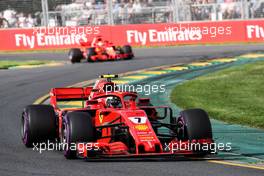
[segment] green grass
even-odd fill
[[[176,86],[172,92],[171,97],[172,102],[182,108],[193,108],[198,107],[206,110],[212,118],[231,123],[240,124],[253,127],[264,128],[264,61],[259,61],[248,65],[238,66],[206,75],[184,83],[178,86]]]
[[[38,61],[30,60],[28,61],[0,61],[0,69],[7,69],[11,67],[22,66],[40,65],[47,64],[51,62],[52,61]]]
[[[69,51],[69,49],[50,49],[48,50],[44,49],[42,50],[24,50],[8,51],[3,51],[5,50],[0,51],[0,54],[22,54],[20,53],[24,54],[28,54],[41,53],[64,53]]]

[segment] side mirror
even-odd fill
[[[104,116],[109,114],[110,113],[112,112],[108,111],[104,111],[104,110],[100,112],[101,115],[105,115]]]
[[[98,89],[92,89],[91,92],[98,92],[100,90]]]
[[[146,106],[150,104],[150,99],[148,98],[139,98],[138,101],[138,105],[141,106]]]
[[[87,103],[85,104],[90,105],[95,105],[99,103],[98,100],[89,100],[85,102]]]

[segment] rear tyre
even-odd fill
[[[180,117],[178,119],[178,125],[182,127],[178,129],[178,135],[180,140],[189,140],[189,141],[201,139],[212,139],[212,129],[210,121],[208,115],[204,110],[200,109],[187,109],[189,110],[185,110],[180,113]],[[198,156],[202,156],[210,152],[211,151],[196,151],[202,154]]]
[[[123,49],[124,54],[128,54],[128,57],[124,59],[128,60],[133,58],[133,51],[131,46],[129,45],[125,45],[124,44]]]
[[[68,54],[69,60],[73,63],[79,63],[83,57],[81,50],[77,48],[73,48],[72,50],[71,48]]]
[[[48,140],[55,140],[56,136],[56,116],[53,107],[48,105],[28,105],[24,110],[22,114],[21,123],[21,131],[22,141],[26,147],[33,147],[33,143],[44,142]]]
[[[67,144],[69,148],[66,148],[64,152],[64,156],[68,159],[73,159],[77,157],[76,152],[76,151],[69,147],[76,144],[79,142],[91,142],[95,140],[95,130],[94,126],[92,122],[92,119],[89,113],[81,112],[70,112],[70,113],[66,115],[65,120],[64,118],[62,133],[63,131],[63,142]]]
[[[93,62],[95,61],[91,59],[91,57],[97,55],[94,47],[90,48],[88,48],[87,51],[87,62]]]

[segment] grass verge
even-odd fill
[[[206,110],[212,118],[231,123],[240,124],[253,127],[264,128],[264,61],[259,61],[247,65],[237,66],[203,76],[187,82],[175,87],[171,94],[171,101],[182,108],[191,108],[198,107]]]
[[[48,49],[44,49],[42,50],[24,50],[8,51],[0,51],[0,54],[33,54],[38,53],[36,54],[43,53],[64,53],[69,51],[69,49],[54,49],[46,50]]]
[[[28,61],[0,61],[0,69],[7,69],[11,67],[22,66],[30,66],[41,65],[51,63],[51,61],[42,61],[30,60]]]

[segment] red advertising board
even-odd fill
[[[80,40],[87,41],[91,41],[93,37],[99,35],[103,37],[104,39],[109,40],[118,45],[129,44],[136,46],[147,46],[168,45],[191,44],[220,43],[252,42],[264,42],[264,20],[251,20],[249,21],[234,21],[212,22],[173,23],[163,24],[146,24],[128,25],[106,26],[90,26],[72,27],[38,28],[39,27],[28,29],[0,29],[0,50],[24,50],[55,49],[75,47],[79,45]]]

